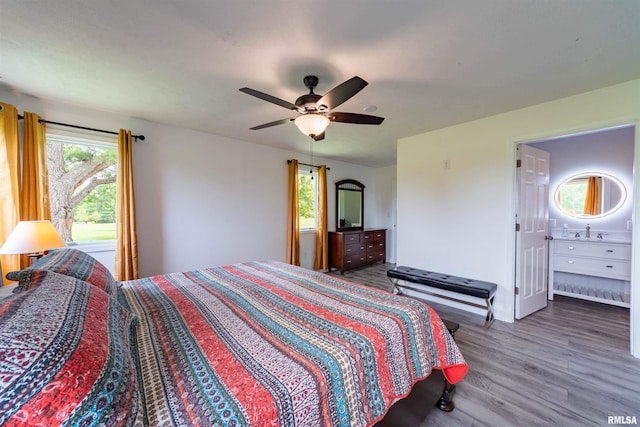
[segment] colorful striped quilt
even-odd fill
[[[380,420],[394,402],[408,394],[416,381],[426,378],[434,368],[441,369],[450,382],[455,383],[467,373],[467,366],[456,345],[437,314],[424,303],[283,263],[270,261],[247,263],[158,276],[126,282],[121,287],[121,300],[140,319],[135,329],[141,393],[145,410],[145,425],[278,426],[369,426]]]

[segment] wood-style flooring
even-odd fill
[[[442,374],[436,370],[427,380],[417,383],[409,397],[396,403],[377,427],[472,426],[604,426],[609,424],[609,416],[633,416],[640,425],[640,360],[632,357],[629,350],[629,309],[564,297],[556,297],[547,308],[514,323],[495,321],[489,330],[483,329],[484,317],[440,304],[429,303],[442,317],[460,323],[456,341],[469,366],[469,374],[458,384],[454,401],[457,408],[448,414],[433,407],[442,390]],[[334,271],[332,275],[387,290],[392,289],[385,272],[394,265],[388,263],[370,266],[345,272],[344,277]]]

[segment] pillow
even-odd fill
[[[100,288],[112,296],[117,296],[117,283],[113,276],[107,268],[89,254],[73,248],[63,248],[52,250],[46,255],[37,260],[29,267],[23,270],[11,272],[5,276],[10,280],[19,281],[19,285],[14,289],[14,293],[21,292],[33,287],[23,276],[26,271],[38,269],[47,270],[80,279]]]
[[[78,279],[44,270],[34,270],[24,273],[35,286],[0,302],[0,425],[99,425],[130,426],[141,421],[142,412],[137,384],[137,373],[129,345],[130,330],[133,319],[130,313],[102,290]]]

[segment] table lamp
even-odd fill
[[[0,255],[17,254],[28,254],[32,263],[37,259],[42,256],[44,251],[56,248],[65,247],[66,245],[64,241],[55,229],[50,221],[20,221],[11,233],[0,249]]]

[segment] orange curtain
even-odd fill
[[[327,202],[327,170],[326,165],[321,165],[318,170],[318,183],[317,181],[318,201],[317,210],[318,212],[316,238],[316,247],[314,265],[314,270],[328,270],[328,225]]]
[[[287,247],[286,262],[293,265],[300,265],[300,253],[299,230],[299,208],[298,185],[298,160],[292,159],[289,164],[288,171],[288,199],[287,222]]]
[[[24,112],[24,133],[22,161],[23,174],[22,179],[20,207],[20,220],[51,220],[48,174],[46,152],[46,124],[38,122],[41,118],[36,113]],[[26,268],[31,264],[27,254],[20,256],[21,268]]]
[[[45,123],[39,123],[40,117],[34,113],[24,112],[24,133],[22,166],[23,170],[23,177],[20,207],[20,220],[51,220],[48,175],[46,153]]]
[[[18,128],[18,113],[16,108],[12,105],[0,102],[0,247],[4,243],[19,221],[20,211],[20,162]],[[16,255],[0,255],[0,285],[9,283],[4,276],[8,271],[20,270],[20,257]]]
[[[138,279],[138,256],[134,189],[132,152],[132,133],[120,128],[118,138],[118,165],[116,185],[116,243],[115,266],[115,279],[119,281]]]
[[[600,183],[601,177],[591,176],[588,179],[587,189],[584,206],[584,214],[591,215],[598,215],[600,212]]]

